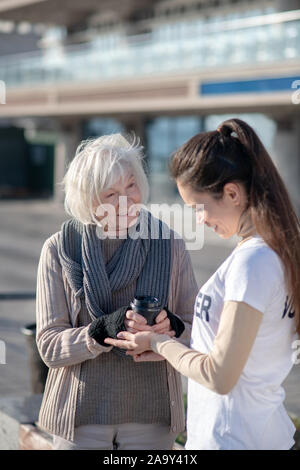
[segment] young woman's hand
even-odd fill
[[[108,338],[104,340],[105,343],[113,346],[128,350],[128,355],[137,355],[142,353],[146,351],[151,351],[151,339],[155,333],[151,331],[138,332],[134,334],[127,331],[123,331],[117,334],[118,339]],[[170,331],[166,333],[171,337],[175,336],[175,331]]]
[[[145,351],[151,350],[151,335],[154,334],[150,331],[144,331],[135,333],[131,333],[127,331],[122,332],[118,333],[117,338],[119,339],[107,338],[103,341],[107,344],[134,352],[135,354],[139,354]]]

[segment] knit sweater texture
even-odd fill
[[[141,364],[130,363],[128,358],[120,358],[112,353],[112,347],[105,347],[100,345],[88,335],[90,319],[83,299],[76,297],[69,285],[59,260],[58,251],[60,231],[47,238],[42,248],[37,275],[37,300],[36,304],[37,344],[41,357],[49,367],[49,371],[38,422],[42,429],[69,440],[73,440],[75,426],[82,424],[117,422],[135,422],[161,422],[168,423],[172,432],[181,432],[185,427],[185,421],[181,380],[181,376],[166,361]],[[169,309],[183,320],[186,328],[179,340],[184,344],[189,345],[194,303],[198,290],[193,271],[189,254],[186,250],[184,241],[179,238],[171,238],[171,270],[168,305]],[[134,284],[126,292],[121,290],[113,295],[113,307],[118,308],[131,298]],[[107,260],[112,256],[120,239],[106,245],[105,254]],[[140,379],[137,373],[137,366],[142,366]],[[120,361],[127,361],[125,369]],[[126,400],[130,401],[129,406],[123,404]],[[154,390],[157,398],[153,398]]]
[[[82,364],[76,408],[75,426],[90,424],[117,424],[133,422],[138,423],[157,423],[170,425],[170,409],[166,365],[166,361],[154,362],[148,362],[136,364],[131,357],[120,357],[112,352],[108,354],[103,354],[91,361],[86,361]],[[112,312],[123,305],[128,305],[134,297],[136,282],[132,282],[124,288],[112,293],[111,304]],[[106,265],[124,240],[112,239],[107,238],[102,241],[103,253]],[[79,314],[79,326],[89,324],[90,316],[85,306]]]

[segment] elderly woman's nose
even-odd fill
[[[125,214],[127,214],[130,207],[131,206],[132,206],[134,202],[131,198],[131,197],[119,195],[119,196],[116,207],[117,211],[118,211],[124,215]]]

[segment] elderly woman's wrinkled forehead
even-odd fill
[[[110,163],[106,169],[106,177],[102,181],[101,188],[98,189],[104,190],[118,183],[122,183],[134,173],[131,163],[127,160],[123,159],[118,160]]]
[[[131,164],[130,163],[125,161],[126,162],[120,162],[119,164],[115,164],[111,171],[107,174],[107,178],[103,188],[100,189],[105,190],[112,187],[116,185],[121,185],[125,184],[127,180],[128,180],[132,177],[134,177],[134,172]]]

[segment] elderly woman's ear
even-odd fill
[[[124,322],[126,315],[127,310],[130,310],[131,306],[124,306],[117,309],[114,313],[107,314],[95,319],[90,325],[88,332],[89,336],[91,337],[101,345],[111,347],[103,342],[106,337],[117,338],[117,334],[121,331],[126,331],[126,328]]]

